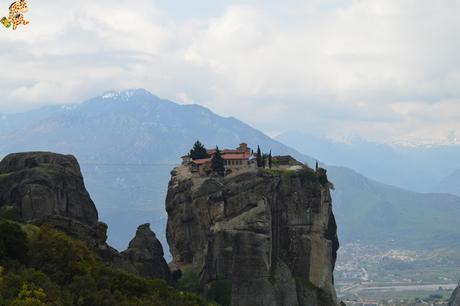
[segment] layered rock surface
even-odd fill
[[[459,285],[455,290],[452,295],[449,301],[449,306],[460,306],[460,283]]]
[[[10,207],[16,211],[20,221],[33,223],[39,225],[46,223],[50,224],[72,236],[85,242],[103,261],[146,278],[161,278],[170,281],[170,273],[163,256],[163,248],[147,224],[139,227],[136,236],[131,242],[128,249],[121,254],[107,244],[107,225],[99,221],[97,209],[85,187],[83,178],[76,158],[70,155],[64,155],[46,152],[11,153],[0,162],[0,208]]]
[[[224,178],[216,177],[203,178],[192,175],[186,167],[180,166],[173,171],[168,190],[166,205],[168,214],[167,237],[173,259],[172,267],[183,270],[192,269],[199,273],[201,285],[205,292],[221,284],[230,283],[229,298],[232,305],[296,305],[325,306],[337,304],[333,281],[333,273],[338,245],[336,229],[328,183],[324,172],[316,173],[309,169],[294,171],[278,171],[250,169],[230,175]]]

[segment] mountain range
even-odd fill
[[[281,142],[289,143],[288,139],[282,138],[275,140],[235,118],[224,118],[199,105],[182,105],[159,98],[142,89],[117,92],[110,92],[81,103],[72,105],[52,106],[17,114],[0,114],[0,157],[12,152],[25,151],[51,151],[75,155],[80,162],[87,187],[100,212],[100,219],[109,224],[109,243],[120,249],[125,248],[137,224],[150,223],[162,242],[165,243],[164,233],[166,220],[164,209],[165,194],[170,172],[197,139],[209,147],[234,148],[241,142],[246,142],[253,148],[259,145],[265,153],[272,149],[273,154],[291,155],[297,159],[313,166],[317,157],[322,162],[334,164],[327,153],[319,150],[321,144],[315,141],[295,146],[299,151]],[[402,161],[398,172],[393,172],[393,181],[390,175],[383,180],[386,184],[365,177],[351,168],[368,175],[364,165],[368,160],[361,160],[362,166],[355,163],[336,163],[341,166],[327,166],[330,180],[334,183],[333,203],[339,230],[339,237],[342,242],[363,241],[369,243],[421,247],[454,246],[460,233],[455,216],[460,215],[460,197],[446,194],[423,194],[388,185],[406,186],[398,181],[405,170]],[[378,155],[371,165],[378,162]]]
[[[460,195],[460,144],[429,146],[396,146],[371,142],[355,138],[345,143],[292,131],[279,134],[275,139],[301,152],[307,152],[312,155],[321,157],[322,161],[330,165],[338,165],[352,168],[366,176],[381,182],[398,186],[407,189],[419,192],[439,192]]]

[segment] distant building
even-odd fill
[[[225,149],[221,150],[221,155],[223,159],[225,169],[227,174],[239,169],[251,167],[255,166],[255,164],[252,160],[251,150],[246,143],[241,143],[238,148],[234,149]],[[186,155],[182,157],[182,165],[189,165],[191,172],[197,172],[201,175],[205,175],[210,172],[211,168],[211,162],[214,155],[217,149],[207,149],[208,157],[203,159],[191,160],[190,156]]]
[[[293,166],[302,166],[302,164],[291,156],[289,155],[285,155],[287,156],[274,156],[272,159],[272,163],[278,168],[289,168]]]

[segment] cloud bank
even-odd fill
[[[20,111],[47,104],[77,102],[102,93],[107,90],[143,87],[160,96],[183,103],[200,103],[225,116],[235,116],[271,134],[291,129],[341,139],[357,136],[380,142],[450,142],[460,130],[460,20],[456,14],[460,9],[460,1],[390,0],[317,1],[282,1],[220,2],[218,7],[209,0],[209,12],[178,16],[171,5],[167,7],[158,2],[144,0],[132,1],[124,0],[72,1],[30,0],[30,12],[26,15],[32,24],[17,31],[0,30],[0,66],[2,70],[0,77],[0,112]],[[6,15],[7,4],[0,6]]]

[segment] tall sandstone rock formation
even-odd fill
[[[40,225],[46,223],[51,224],[75,238],[82,240],[105,262],[133,273],[148,278],[161,278],[168,281],[171,279],[169,269],[164,259],[162,246],[147,224],[140,226],[128,249],[121,254],[107,244],[107,225],[99,221],[97,209],[85,187],[79,165],[75,157],[47,152],[11,153],[0,162],[0,212],[7,210],[13,211],[19,221]]]
[[[224,177],[199,177],[191,173],[187,167],[181,166],[173,170],[167,194],[166,207],[168,214],[167,237],[173,259],[172,266],[183,271],[191,269],[199,273],[202,290],[210,292],[219,285],[227,284],[226,297],[220,297],[236,306],[304,305],[313,306],[337,305],[333,281],[333,273],[338,243],[329,187],[324,169],[317,172],[305,168],[295,171],[286,171],[249,169]]]
[[[73,156],[42,152],[21,153],[11,154],[4,158],[0,163],[1,182],[0,187],[0,203],[13,204],[24,221],[33,221],[52,216],[58,216],[70,218],[90,227],[95,227],[98,222],[98,213],[94,204],[85,188],[77,160]]]

